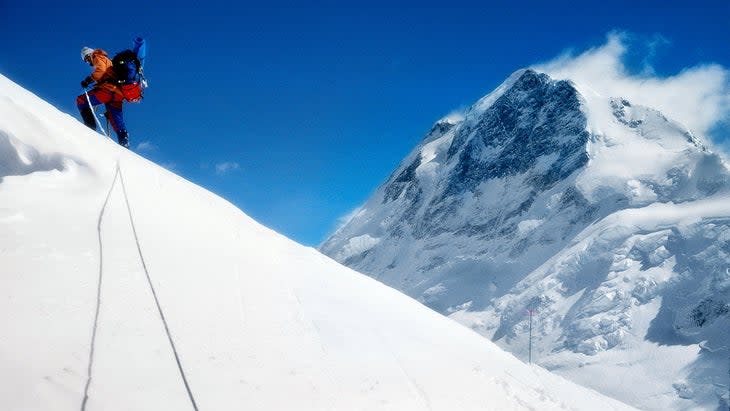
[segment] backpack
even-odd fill
[[[112,60],[112,68],[116,83],[119,87],[126,101],[137,103],[141,101],[143,97],[143,91],[146,86],[146,80],[144,77],[140,61],[135,53],[130,50],[125,50],[116,54]]]

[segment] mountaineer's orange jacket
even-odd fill
[[[101,49],[96,49],[91,55],[91,63],[94,69],[94,70],[89,77],[96,82],[95,88],[96,87],[104,88],[115,93],[121,94],[121,91],[114,82],[114,74],[112,68],[112,62],[105,51]]]

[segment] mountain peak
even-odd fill
[[[492,104],[458,132],[448,151],[449,158],[459,156],[457,167],[451,175],[448,193],[452,194],[474,189],[481,181],[522,173],[534,166],[538,158],[555,154],[561,157],[562,163],[557,170],[546,173],[547,179],[543,184],[549,184],[565,176],[588,161],[583,148],[588,140],[585,116],[581,110],[580,98],[574,87],[568,81],[553,81],[545,74],[528,69],[521,72],[519,76]]]
[[[714,273],[699,262],[707,255],[712,265],[727,267],[730,259],[706,238],[730,238],[730,198],[730,173],[719,156],[706,149],[686,128],[652,108],[640,106],[620,97],[583,96],[572,81],[555,79],[531,69],[519,70],[468,109],[462,122],[436,125],[352,219],[321,246],[322,252],[407,294],[495,340],[518,355],[526,358],[525,311],[538,309],[541,328],[539,339],[544,362],[590,386],[614,394],[622,388],[595,382],[590,373],[575,367],[585,355],[596,356],[621,346],[637,357],[646,347],[632,336],[650,333],[654,343],[670,345],[707,336],[715,348],[725,316],[703,316],[730,301],[729,293],[719,299],[713,293],[728,293],[730,286],[707,286]],[[653,388],[636,384],[639,394],[629,394],[625,399],[662,397],[662,401],[635,403],[641,408],[669,409],[716,400],[711,383],[688,384],[679,368]],[[683,358],[683,365],[703,376],[711,355],[700,358],[673,348],[666,350]],[[713,318],[714,324],[707,331],[687,326],[696,318]],[[635,363],[636,375],[652,374],[654,365]],[[593,372],[611,372],[610,356],[606,366],[597,361]],[[661,306],[662,314],[649,329],[648,322]],[[687,401],[687,392],[695,389],[698,399]],[[672,315],[683,319],[676,324],[667,324]],[[689,384],[676,396],[666,393]],[[694,301],[682,300],[678,295],[695,295]],[[697,334],[690,337],[682,330],[691,328]],[[679,281],[689,274],[694,282]]]
[[[525,69],[520,72],[521,73],[513,86],[513,88],[528,90],[545,84],[551,81],[550,77],[544,73],[540,73],[532,69]]]

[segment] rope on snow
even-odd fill
[[[91,382],[96,339],[101,302],[101,295],[103,275],[103,246],[101,228],[102,220],[112,192],[118,178],[121,182],[122,188],[125,201],[140,260],[149,286],[155,301],[156,306],[162,322],[175,358],[176,363],[189,398],[194,410],[198,411],[198,408],[183,368],[179,354],[177,350],[170,330],[148,270],[142,251],[133,217],[132,209],[129,200],[121,168],[119,161],[117,161],[115,175],[106,197],[98,218],[97,229],[99,248],[99,267],[96,306],[90,346],[89,361],[87,371],[87,379],[84,391],[84,396],[81,406],[81,411],[85,411]]]

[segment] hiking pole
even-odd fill
[[[110,119],[108,109],[107,110],[104,114],[104,115],[106,119],[106,130],[110,130]]]
[[[87,100],[87,102],[89,105],[89,109],[91,110],[97,125],[102,131],[105,137],[110,138],[106,131],[98,119],[95,112],[94,108],[91,103],[90,98],[85,87],[83,90]]]

